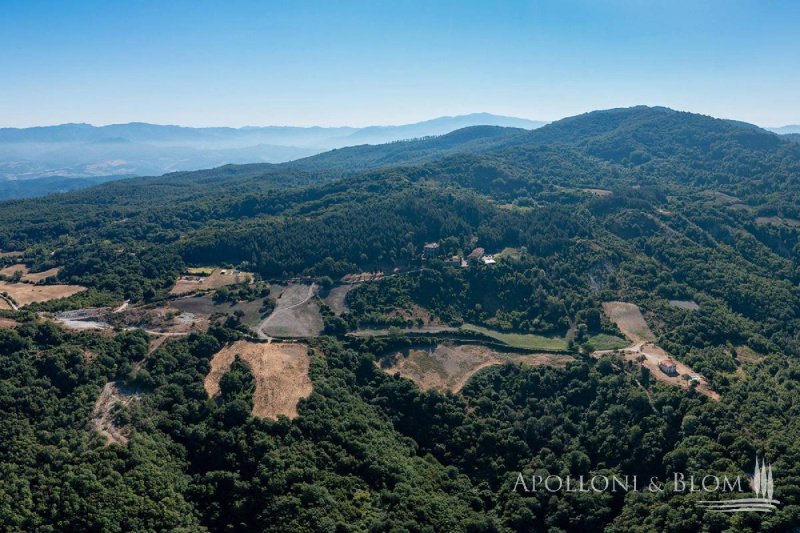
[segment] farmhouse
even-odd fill
[[[676,363],[671,359],[668,358],[663,360],[658,363],[659,369],[666,374],[670,376],[674,376],[678,375]]]
[[[426,243],[424,246],[424,257],[434,257],[439,255],[440,247],[439,242],[434,242],[432,243]]]
[[[486,255],[481,258],[481,259],[485,265],[492,265],[496,264],[496,261],[494,255]]]

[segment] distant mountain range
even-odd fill
[[[138,175],[160,175],[168,172],[203,169],[229,164],[256,163],[278,163],[302,158],[337,148],[368,144],[381,144],[399,140],[442,135],[468,126],[486,125],[533,129],[542,126],[545,122],[481,113],[442,118],[412,124],[392,126],[346,127],[302,127],[280,126],[231,128],[223,127],[199,128],[141,123],[120,124],[98,127],[87,124],[68,124],[41,127],[0,129],[0,199],[26,197],[79,188],[103,181]]]
[[[771,128],[765,128],[768,130],[782,135],[791,134],[800,134],[800,125],[788,125],[783,127]]]

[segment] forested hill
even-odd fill
[[[503,533],[535,531],[789,531],[800,522],[800,405],[796,400],[800,370],[800,145],[749,125],[663,109],[642,107],[585,114],[530,131],[470,127],[441,137],[333,152],[295,165],[247,165],[121,181],[71,193],[0,204],[0,265],[24,262],[28,270],[3,275],[5,289],[37,293],[52,285],[86,287],[72,296],[0,311],[0,472],[0,525],[21,531],[439,531]],[[264,419],[252,416],[257,385],[252,368],[236,355],[213,398],[204,389],[213,356],[233,341],[256,334],[244,317],[265,321],[290,286],[298,286],[321,323],[319,332],[295,343],[309,346],[310,397],[298,400],[296,418]],[[516,473],[637,476],[642,479],[750,473],[756,456],[768,457],[775,474],[775,513],[716,514],[696,505],[697,493],[527,493],[513,489]],[[517,351],[543,350],[564,363],[553,367],[504,363],[484,368],[457,390],[424,389],[381,364],[388,353],[439,344],[447,349],[458,339]],[[640,335],[692,370],[671,384],[638,363],[641,359],[606,353],[627,344],[603,304],[638,306],[646,323]],[[256,283],[234,283],[209,296],[182,299],[173,292],[179,275],[217,269],[253,271]],[[149,314],[177,320],[177,306],[192,304],[191,319],[206,318],[207,331],[167,337],[160,347],[143,321]],[[133,325],[118,322],[101,333],[67,331],[54,324],[52,312],[102,310],[115,321],[129,311]],[[95,419],[124,429],[127,443],[107,445],[88,424]],[[312,299],[315,288],[347,291],[337,313],[325,292]],[[122,395],[131,401],[102,411],[102,393]],[[696,371],[716,394],[703,395],[687,380]],[[481,248],[493,261],[460,261]],[[29,273],[46,273],[38,286],[19,281]],[[425,244],[439,242],[438,254],[427,255]],[[431,359],[435,373],[448,370]]]

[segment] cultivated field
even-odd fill
[[[231,285],[241,283],[252,282],[253,278],[251,273],[232,270],[221,269],[217,269],[208,275],[191,275],[181,276],[177,281],[170,293],[172,295],[181,295],[199,292],[214,290],[226,285]]]
[[[643,317],[639,308],[634,304],[622,302],[603,302],[603,310],[610,320],[616,323],[621,332],[633,342],[635,343],[655,340],[655,337]]]
[[[13,283],[0,281],[0,293],[4,292],[8,294],[16,303],[20,307],[36,302],[40,302],[64,298],[86,290],[85,287],[74,285],[35,285],[28,283]]]
[[[423,390],[434,389],[458,392],[464,387],[471,377],[484,368],[509,362],[534,366],[546,365],[551,366],[563,366],[574,359],[568,355],[544,354],[507,354],[493,350],[485,346],[450,343],[442,343],[432,347],[424,347],[408,349],[388,355],[383,361],[384,370],[390,374],[398,373],[402,376],[413,381]]]
[[[324,327],[319,307],[314,298],[317,289],[317,285],[292,284],[285,286],[275,285],[271,286],[271,295],[276,301],[276,306],[272,313],[257,326],[257,333],[262,337],[296,338],[317,336],[321,333]]]
[[[297,405],[300,400],[309,397],[312,391],[312,384],[308,375],[310,359],[306,345],[298,343],[253,343],[240,340],[226,347],[216,354],[211,362],[211,370],[204,382],[204,387],[211,398],[220,392],[219,383],[221,378],[229,370],[237,354],[250,368],[255,378],[255,385],[253,415],[260,418],[276,419],[281,415],[291,418],[298,417]]]

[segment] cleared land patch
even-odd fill
[[[546,354],[513,354],[503,353],[481,345],[449,343],[441,343],[434,346],[412,348],[390,354],[385,357],[382,365],[387,373],[398,373],[402,376],[413,381],[423,390],[433,389],[459,392],[476,373],[486,367],[508,363],[525,364],[531,366],[545,365],[562,367],[574,359],[568,355]]]
[[[532,334],[510,333],[506,333],[471,324],[465,323],[462,327],[462,329],[482,334],[495,339],[511,347],[523,349],[536,350],[567,350],[567,342],[565,338],[559,337],[548,337]]]
[[[695,310],[699,309],[699,305],[695,301],[691,300],[669,300],[670,305],[681,309],[690,310]]]
[[[271,294],[277,303],[272,313],[257,326],[257,333],[262,337],[296,338],[318,336],[322,331],[324,326],[319,306],[315,300],[315,296],[317,288],[316,284],[307,285],[303,284],[292,284],[285,286],[275,285],[271,286]]]
[[[800,220],[789,218],[773,216],[771,217],[757,217],[755,220],[756,225],[773,225],[795,227],[800,227]]]
[[[138,395],[130,391],[125,391],[117,382],[108,382],[103,388],[95,403],[91,425],[98,434],[106,439],[106,445],[114,443],[123,445],[127,443],[129,433],[125,428],[121,428],[115,425],[115,420],[117,412],[120,406],[126,406],[133,401],[138,400]]]
[[[27,266],[23,264],[14,264],[0,270],[0,274],[9,277],[13,277],[18,271],[21,276],[21,281],[32,283],[37,283],[48,278],[57,276],[61,269],[61,267],[56,267],[40,272],[32,273]]]
[[[12,283],[4,281],[0,281],[0,293],[5,292],[14,300],[18,306],[22,307],[31,303],[47,301],[57,299],[65,298],[86,290],[88,290],[84,287],[75,285],[35,285],[28,283]]]
[[[622,333],[633,342],[655,341],[655,337],[644,319],[638,306],[634,304],[622,302],[603,302],[603,309],[609,319],[616,323]]]
[[[219,384],[222,377],[230,368],[237,355],[250,367],[255,379],[254,405],[252,415],[261,418],[277,419],[281,415],[291,418],[298,417],[297,405],[300,400],[309,397],[313,388],[308,374],[310,359],[306,345],[298,343],[253,343],[241,340],[223,348],[211,361],[211,370],[204,382],[205,389],[210,397],[216,396],[220,391]]]
[[[170,292],[171,295],[180,295],[215,290],[223,286],[244,283],[249,283],[253,281],[253,276],[251,273],[225,269],[217,269],[208,275],[188,275],[182,276],[177,280],[175,285]],[[207,270],[203,268],[203,273]]]
[[[0,329],[11,329],[16,328],[19,324],[15,321],[11,319],[4,318],[0,318]]]
[[[349,310],[345,302],[347,294],[354,288],[354,285],[350,284],[336,286],[330,289],[324,299],[324,302],[333,310],[336,315],[340,315],[349,311]]]
[[[654,335],[645,322],[640,310],[635,304],[620,302],[605,302],[602,307],[607,316],[611,319],[633,344],[629,347],[619,350],[597,350],[592,354],[596,359],[609,354],[619,354],[627,361],[646,367],[656,380],[686,389],[694,386],[697,391],[716,401],[720,400],[719,394],[713,390],[705,377],[695,372],[689,367],[682,363],[673,359],[661,348],[653,343]],[[669,375],[662,370],[658,364],[671,360],[675,366],[675,375]]]

